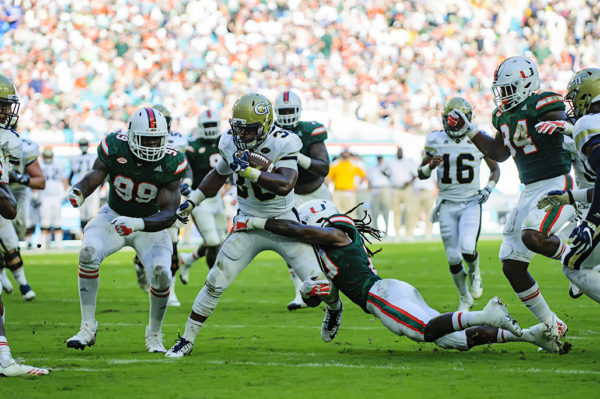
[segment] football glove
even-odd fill
[[[9,174],[9,183],[16,183],[21,184],[26,186],[29,184],[30,180],[30,176],[27,174],[22,174],[12,170]]]
[[[570,135],[572,134],[573,125],[567,121],[561,120],[556,121],[544,121],[540,122],[535,125],[536,131],[541,134],[545,134],[550,135],[556,133]]]
[[[123,216],[119,216],[111,221],[111,224],[113,224],[117,232],[121,236],[126,236],[131,234],[136,231],[140,231],[144,229],[145,225],[143,218],[138,218]]]
[[[562,191],[560,190],[554,190],[547,193],[542,197],[538,201],[537,205],[538,209],[543,209],[545,213],[551,211],[553,208],[558,207],[565,205],[574,205],[575,203],[571,190]]]
[[[183,223],[187,223],[189,219],[189,216],[192,212],[195,206],[195,204],[189,199],[185,201],[177,208],[176,213],[176,215],[177,219]]]
[[[234,173],[244,173],[246,169],[250,166],[249,163],[249,155],[248,151],[239,152],[235,153],[233,157],[233,161],[230,163],[230,167]]]
[[[180,191],[181,195],[188,197],[192,190],[191,186],[187,183],[186,184],[185,182],[180,184]]]
[[[299,290],[303,296],[326,296],[330,294],[331,288],[331,283],[327,280],[317,280],[316,277],[306,279]]]
[[[596,228],[597,226],[587,220],[583,220],[571,233],[569,239],[570,244],[563,256],[563,265],[570,268],[578,268],[575,265],[582,255],[591,250],[595,236],[597,235]]]
[[[467,135],[468,139],[474,137],[478,132],[477,128],[474,124],[470,122],[463,112],[458,109],[453,109],[448,115],[447,120],[450,127],[455,129],[462,135]],[[460,121],[465,122],[459,130],[457,126],[460,126]]]
[[[79,189],[75,187],[71,187],[69,191],[68,196],[69,201],[74,208],[78,208],[79,207],[83,204],[84,200],[82,193]]]
[[[486,187],[478,191],[478,195],[477,199],[479,204],[483,204],[488,200],[492,190],[493,189],[488,186],[486,186]]]
[[[256,217],[240,216],[235,216],[231,232],[243,231],[255,229],[263,229],[267,219],[265,218]]]

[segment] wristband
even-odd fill
[[[244,177],[249,179],[252,182],[256,183],[261,173],[261,171],[255,168],[249,167],[245,169],[244,173]]]
[[[496,181],[492,180],[490,180],[489,182],[488,180],[487,187],[489,187],[490,191],[491,192],[496,185],[497,184]]]
[[[312,160],[311,158],[303,154],[299,153],[298,156],[297,161],[298,165],[304,169],[308,169],[310,167]]]
[[[431,175],[431,168],[429,163],[428,163],[424,165],[423,165],[419,168],[423,175],[427,176],[425,177],[430,177]]]
[[[268,218],[252,217],[249,219],[248,226],[249,228],[260,229],[265,229],[265,225]]]
[[[469,139],[471,139],[479,133],[479,130],[473,125],[472,124],[472,128],[468,130],[466,134]]]
[[[189,202],[190,201],[196,206],[206,198],[206,195],[199,189],[195,189],[197,190],[192,191],[188,197]]]
[[[132,218],[132,224],[135,231],[143,231],[145,228],[145,222],[143,218]]]

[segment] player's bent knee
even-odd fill
[[[81,247],[79,254],[79,262],[82,267],[85,267],[90,270],[97,270],[101,260],[98,257],[97,250],[92,246],[86,245]]]
[[[215,247],[219,245],[220,243],[219,236],[216,232],[212,232],[214,233],[207,234],[205,241],[205,245],[209,247]]]
[[[454,265],[460,264],[462,260],[462,256],[460,252],[456,249],[452,248],[453,249],[448,249],[446,252],[447,259],[449,264]]]
[[[150,282],[152,287],[158,290],[162,290],[166,289],[170,287],[172,275],[170,269],[171,268],[166,268],[162,266],[153,266],[151,276]]]

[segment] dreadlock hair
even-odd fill
[[[358,231],[361,238],[369,244],[372,244],[372,241],[366,236],[368,235],[375,239],[375,240],[380,241],[382,237],[383,232],[374,227],[371,226],[372,219],[370,215],[365,210],[362,218],[358,219],[351,218],[353,221]],[[376,254],[382,251],[382,247],[375,251],[373,251],[365,245],[365,248],[369,257],[372,257]],[[365,203],[361,202],[351,209],[345,213],[346,217],[359,207]]]

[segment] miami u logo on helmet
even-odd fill
[[[320,212],[326,209],[325,204],[322,203],[321,205],[321,209],[319,210],[315,210],[314,207],[311,207],[310,209],[311,213],[315,214]]]

